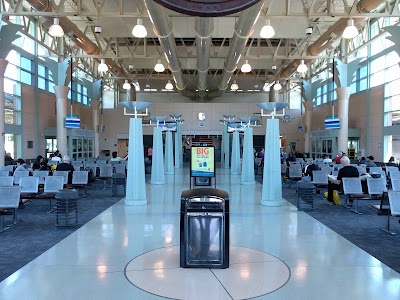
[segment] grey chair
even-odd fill
[[[107,180],[111,180],[113,172],[113,166],[109,164],[101,164],[100,167],[100,174],[98,178],[104,181],[104,191],[107,187]]]
[[[400,191],[389,191],[388,193],[389,207],[390,212],[388,215],[387,221],[386,228],[379,228],[383,231],[392,235],[396,235],[397,233],[391,230],[390,227],[390,216],[400,217]]]
[[[87,162],[85,165],[86,168],[90,168],[93,173],[93,177],[94,175],[96,178],[97,174],[97,167],[98,169],[97,163],[93,162]]]
[[[0,186],[13,186],[14,184],[14,178],[11,176],[0,176]]]
[[[107,162],[107,160],[105,159],[97,159],[96,162],[98,165],[102,164],[106,164]]]
[[[49,213],[53,211],[52,200],[56,198],[55,197],[57,191],[63,189],[64,185],[64,177],[62,176],[46,176],[45,178],[44,187],[44,191],[35,198],[40,199],[49,199],[49,206],[50,208],[48,212]]]
[[[388,176],[392,179],[400,179],[400,171],[390,171],[390,176]]]
[[[357,202],[357,200],[361,198],[365,198],[370,196],[365,194],[364,194],[362,190],[361,180],[359,177],[353,178],[346,177],[342,178],[343,187],[343,191],[345,195],[346,199],[345,202],[345,206],[348,207],[349,205],[349,201],[352,200],[353,204],[352,211],[358,214],[362,214],[358,211]]]
[[[84,168],[84,164],[81,162],[72,162],[72,165],[76,171],[79,171]]]
[[[19,185],[21,189],[21,200],[24,205],[26,202],[36,198],[38,194],[39,181],[39,177],[27,176],[23,176],[25,177],[20,177]]]
[[[10,176],[10,172],[7,170],[4,170],[0,171],[0,176]]]
[[[334,176],[338,176],[338,172],[340,171],[332,171],[332,175]]]
[[[18,185],[20,181],[20,177],[25,177],[29,176],[29,171],[15,171],[13,175],[14,179],[14,184],[17,185]]]
[[[384,172],[381,168],[381,170],[375,169],[375,171],[372,171],[370,168],[370,174],[373,173],[377,173],[381,175],[381,177],[386,179],[386,175],[385,170]]]
[[[80,188],[84,188],[85,192],[86,193],[82,196],[86,196],[87,194],[88,175],[89,172],[87,171],[75,171],[74,173],[73,171],[72,184],[67,185],[70,187],[77,188],[78,190],[78,194]]]
[[[300,164],[292,164],[294,165],[290,165],[289,168],[288,176],[290,180],[290,182],[301,180],[302,176],[302,169]]]
[[[69,172],[67,171],[54,171],[53,174],[53,176],[62,176],[64,179],[64,185],[68,184],[68,176]]]
[[[43,171],[37,170],[33,172],[33,176],[38,177],[39,177],[39,184],[44,184],[45,182],[45,177],[49,175],[49,171]]]
[[[326,171],[313,171],[313,179],[312,183],[315,185],[322,186],[327,186],[328,184],[328,172]]]
[[[358,166],[356,167],[359,173],[359,175],[362,175],[367,173],[366,168],[367,167]]]
[[[13,221],[12,225],[16,224],[17,222],[17,208],[19,207],[20,199],[20,187],[18,186],[12,186],[10,187],[0,187],[0,232],[4,231],[4,230],[9,228],[5,228],[4,223],[4,215],[6,215],[10,213],[13,214]]]
[[[9,171],[7,172],[13,173],[14,169],[16,166],[17,165],[8,165],[6,166],[0,166],[0,171]]]
[[[394,166],[386,166],[386,173],[388,176],[390,172],[395,171],[399,171],[399,168]]]
[[[124,173],[125,175],[126,166],[125,164],[115,164],[114,167],[114,173]]]
[[[380,173],[378,172],[383,171],[382,167],[371,167],[369,168],[370,172],[377,172]]]
[[[383,192],[387,192],[386,182],[385,178],[375,178],[369,177],[368,179],[367,177],[368,192],[370,196],[376,195],[380,197],[381,196]]]
[[[400,179],[391,179],[391,184],[393,192],[394,191],[400,191]]]

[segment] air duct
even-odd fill
[[[66,17],[59,16],[59,23],[63,29],[65,34],[80,48],[89,55],[94,55],[100,56],[101,54],[100,50],[97,45],[90,40],[77,26]],[[26,0],[36,11],[45,12],[52,12],[53,10],[52,4],[50,0]],[[124,70],[119,66],[110,58],[106,58],[105,62],[108,66],[110,71],[114,76],[119,77],[126,77]],[[44,18],[52,24],[54,18],[50,16],[44,16]],[[95,58],[99,61],[100,61],[100,58]]]
[[[172,30],[172,26],[169,20],[165,10],[162,6],[156,3],[152,0],[144,0],[149,16],[153,25],[153,32],[157,35],[158,39],[167,59],[170,71],[173,75],[176,86],[179,91],[185,96],[194,97],[195,95],[194,91],[189,91],[185,90],[186,88],[180,63],[175,42],[175,39]]]
[[[214,27],[214,22],[212,18],[196,17],[196,35],[197,57],[198,79],[197,88],[199,97],[201,98],[206,96],[207,82],[207,76],[209,69],[209,62],[211,41],[211,37]]]
[[[337,40],[341,38],[344,30],[347,26],[347,22],[348,18],[342,18],[335,23],[312,44],[308,48],[306,52],[306,56],[317,56],[323,51],[332,47],[332,46]],[[385,2],[382,0],[360,0],[357,4],[357,13],[368,13],[374,10]],[[300,63],[300,59],[294,60],[287,66],[281,71],[278,78],[287,78],[291,76],[297,69],[297,68]],[[357,28],[361,28],[364,18],[354,18],[354,24]],[[304,61],[308,63],[313,60],[308,59]]]
[[[253,31],[253,28],[259,16],[261,10],[264,4],[264,1],[261,1],[249,8],[241,12],[238,20],[235,27],[234,36],[230,42],[230,47],[227,58],[224,68],[221,80],[218,86],[218,92],[209,93],[209,97],[216,96],[221,94],[228,88],[228,84],[230,80],[233,73],[236,69],[242,53],[246,45],[247,40],[251,35]]]

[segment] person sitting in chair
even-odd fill
[[[75,171],[73,166],[70,163],[71,160],[69,156],[67,155],[66,154],[63,158],[63,162],[57,165],[56,171],[69,171],[68,176],[68,184],[71,184],[72,182],[72,175],[74,171]]]
[[[333,190],[338,190],[336,191],[342,190],[342,178],[347,177],[359,177],[359,173],[356,167],[350,165],[350,160],[347,156],[343,156],[340,161],[343,166],[339,171],[338,174],[337,179],[333,179],[332,177],[328,177],[328,195],[327,199],[329,202],[333,202]]]

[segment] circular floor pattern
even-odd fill
[[[230,251],[230,266],[226,269],[204,269],[180,268],[179,257],[179,246],[170,246],[172,247],[161,248],[142,254],[129,262],[125,269],[125,275],[130,282],[137,287],[149,293],[164,297],[175,299],[189,299],[193,300],[202,299],[206,296],[207,300],[216,299],[247,299],[264,295],[273,292],[286,284],[290,277],[290,269],[284,262],[269,254],[245,247],[231,246]]]

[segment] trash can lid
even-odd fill
[[[189,198],[198,197],[204,197],[211,196],[222,198],[225,200],[229,200],[229,194],[225,191],[217,189],[211,188],[195,188],[197,189],[192,189],[183,191],[181,195],[181,200],[184,200]]]
[[[77,190],[75,189],[64,188],[57,191],[55,197],[57,199],[75,199],[79,198],[79,195]]]

